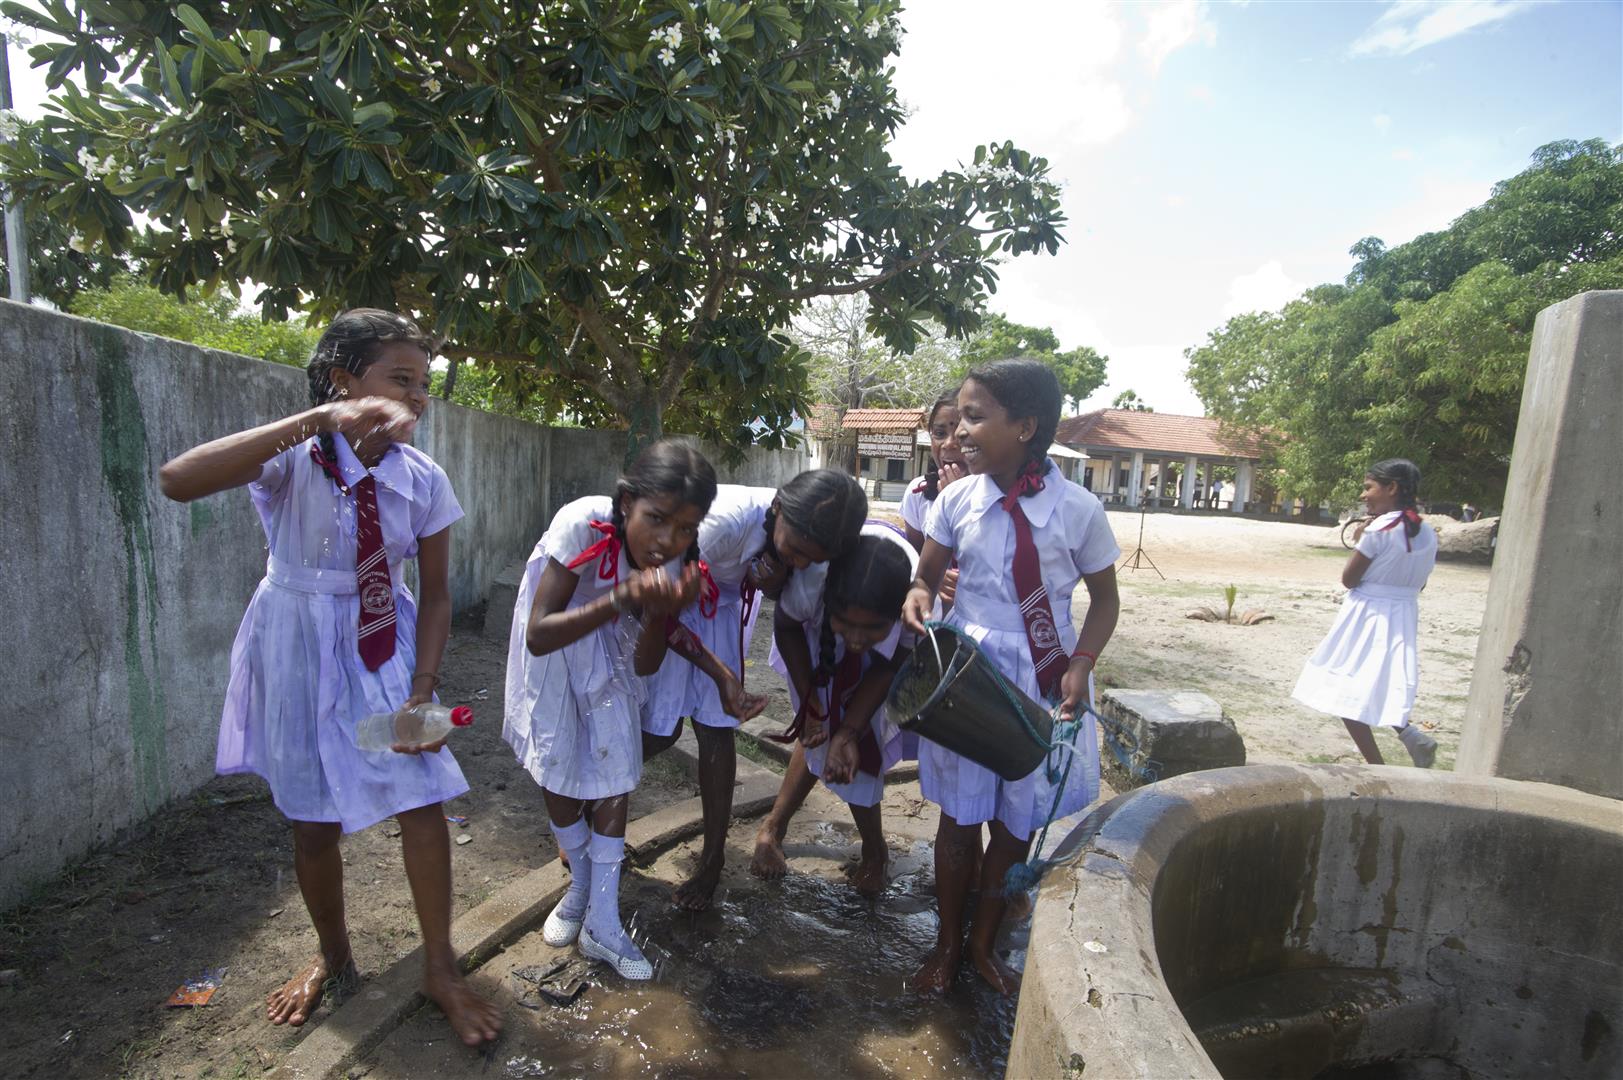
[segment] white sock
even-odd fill
[[[620,918],[618,892],[625,847],[624,837],[606,836],[595,832],[591,833],[588,852],[592,866],[592,886],[585,918],[585,927],[597,942],[624,956],[641,956],[624,930]]]
[[[551,825],[560,850],[568,856],[571,876],[568,892],[559,903],[556,910],[559,916],[573,922],[581,919],[588,907],[593,867],[587,853],[591,832],[584,816],[567,826]]]

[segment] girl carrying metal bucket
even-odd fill
[[[1091,704],[1091,668],[1112,634],[1120,610],[1113,563],[1120,554],[1101,505],[1091,493],[1064,478],[1046,453],[1056,431],[1062,398],[1054,373],[1039,361],[1021,358],[979,366],[970,372],[958,392],[957,444],[971,475],[943,490],[927,516],[918,574],[903,606],[904,625],[925,635],[942,577],[954,556],[960,568],[955,603],[946,621],[974,641],[1008,681],[1036,701],[1057,703],[1060,720],[1074,721],[1080,704]],[[954,980],[963,953],[962,916],[975,871],[975,853],[983,823],[991,833],[979,874],[980,897],[968,937],[969,956],[982,977],[1008,995],[1019,981],[992,951],[1006,905],[1003,882],[1010,867],[1026,858],[1034,829],[1082,808],[1098,794],[1098,743],[1094,724],[1084,715],[1073,743],[1075,758],[1057,786],[1043,765],[1015,782],[925,739],[920,746],[920,789],[941,811],[934,853],[940,924],[937,944],[914,977],[919,991],[941,991]],[[1085,584],[1091,600],[1080,631],[1071,622],[1071,596],[1079,581]],[[986,723],[1010,722],[1004,716],[986,715]]]

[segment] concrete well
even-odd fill
[[[1047,875],[1037,906],[1008,1069],[1009,1076],[1348,1077],[1484,1078],[1529,1076],[1616,1077],[1623,1071],[1623,812],[1615,801],[1547,785],[1390,768],[1255,766],[1189,774],[1121,796],[1090,815],[1065,843],[1073,859]]]

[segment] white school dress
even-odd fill
[[[587,800],[626,794],[636,787],[642,768],[641,734],[649,681],[634,674],[634,653],[642,625],[630,610],[567,645],[538,658],[526,646],[526,630],[540,579],[553,559],[566,567],[590,551],[592,556],[571,571],[579,580],[565,611],[591,604],[635,572],[621,547],[611,542],[613,499],[593,495],[572,502],[560,509],[528,559],[513,612],[507,665],[503,735],[524,768],[544,789],[571,798]],[[663,568],[674,579],[681,563],[674,560]]]
[[[373,469],[380,523],[397,610],[395,653],[375,671],[368,670],[358,653],[357,634],[360,603],[354,570],[357,544],[355,496],[343,494],[312,458],[313,437],[277,454],[247,487],[268,539],[267,573],[250,601],[234,643],[216,760],[218,774],[254,773],[268,781],[276,807],[292,821],[337,822],[349,833],[401,812],[465,794],[469,787],[450,750],[418,755],[362,751],[355,746],[355,728],[367,714],[397,710],[410,695],[415,663],[416,603],[403,579],[402,562],[418,555],[418,538],[438,533],[464,516],[444,471],[423,452],[403,443],[392,446]],[[368,474],[343,436],[333,437],[338,469],[350,486]]]
[[[1355,550],[1372,560],[1358,586],[1349,591],[1329,633],[1303,667],[1291,697],[1313,709],[1371,726],[1404,727],[1409,722],[1418,686],[1418,597],[1435,564],[1438,541],[1434,529],[1424,521],[1408,545],[1400,511],[1380,516],[1366,528]]]
[[[884,793],[883,773],[905,757],[904,735],[881,704],[870,720],[870,727],[880,748],[881,772],[876,776],[858,771],[849,783],[825,783],[829,789],[850,805],[867,807],[878,804]],[[801,625],[815,666],[820,655],[827,564],[818,564],[794,575],[786,585],[776,608]],[[888,636],[863,657],[862,673],[869,671],[874,653],[889,660],[900,647],[912,648],[917,636],[904,628],[899,618]],[[916,573],[918,555],[897,528],[883,522],[869,521],[861,528],[861,535],[877,536],[896,544],[908,556],[909,580]],[[797,715],[802,703],[774,639],[769,662],[788,684],[792,707]],[[805,748],[805,761],[812,774],[822,779],[828,744],[827,739],[820,746]],[[846,654],[844,639],[836,637],[834,661],[837,667]],[[831,687],[823,691],[825,708]]]
[[[1015,534],[1011,518],[999,505],[1003,493],[988,475],[972,475],[947,486],[935,501],[927,518],[926,536],[956,553],[959,575],[955,604],[945,620],[968,634],[1006,677],[1035,701],[1042,702],[1013,580]],[[1042,577],[1062,645],[1068,655],[1075,649],[1077,634],[1071,614],[1073,592],[1083,575],[1109,569],[1120,555],[1103,507],[1092,493],[1065,479],[1050,459],[1042,491],[1020,500],[1037,548]],[[920,782],[923,795],[959,824],[975,824],[997,818],[1017,839],[1025,839],[1049,817],[1055,793],[1042,765],[1017,782],[1004,781],[995,773],[924,738],[920,742]],[[1092,717],[1085,717],[1074,744],[1076,753],[1054,819],[1076,812],[1097,797],[1099,786],[1098,737]],[[1063,768],[1062,752],[1052,757]]]
[[[926,517],[933,501],[926,497],[925,489],[928,481],[927,475],[921,475],[909,483],[900,501],[900,515],[907,526],[923,534]]]
[[[776,495],[776,489],[719,484],[713,505],[701,523],[698,542],[701,556],[719,593],[714,616],[706,617],[697,602],[683,610],[678,619],[733,672],[742,678],[747,649],[762,603],[758,594],[746,608],[743,587],[749,563],[766,546],[765,517]],[[736,728],[740,721],[725,713],[714,681],[694,664],[670,654],[651,680],[651,701],[644,720],[646,731],[655,736],[669,736],[683,717],[692,716],[697,723],[720,728]]]

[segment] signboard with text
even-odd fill
[[[910,434],[886,434],[864,433],[858,437],[858,453],[863,456],[888,459],[903,458],[911,458],[914,448],[914,436]]]

